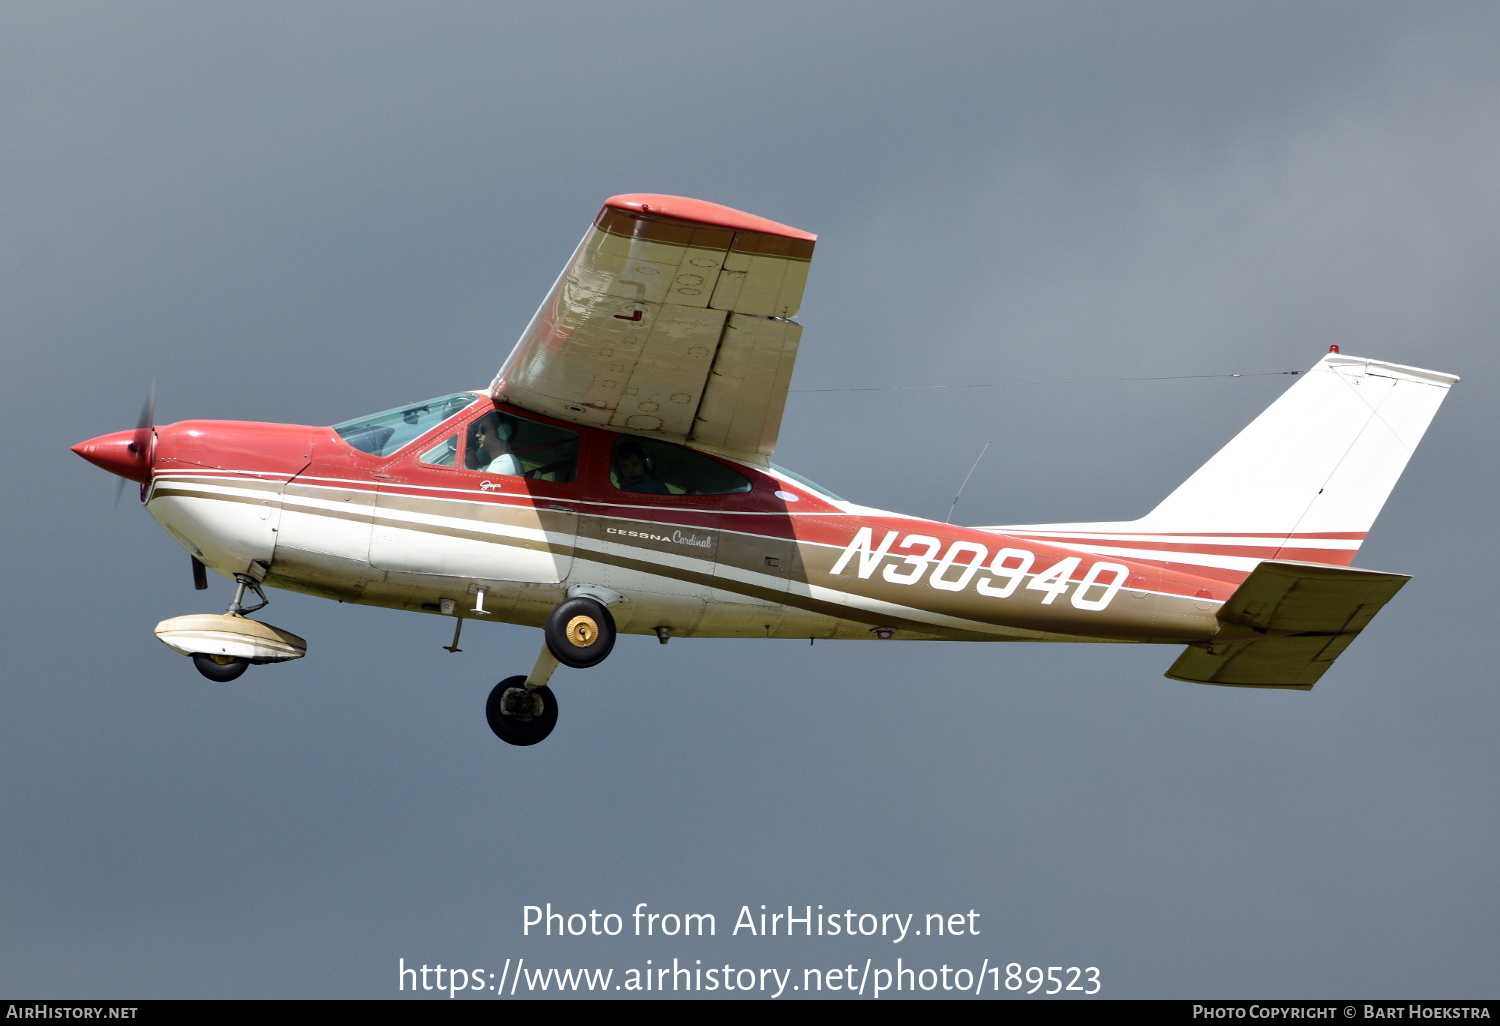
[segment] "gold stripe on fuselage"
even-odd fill
[[[857,561],[848,561],[839,576],[831,572],[842,550],[839,546],[685,523],[666,523],[589,511],[590,503],[574,501],[561,508],[379,491],[353,509],[339,509],[315,497],[320,492],[348,492],[349,486],[300,483],[281,498],[283,511],[540,553],[661,578],[853,623],[956,640],[1046,640],[1180,643],[1205,638],[1217,628],[1212,604],[1154,590],[1122,589],[1109,608],[1093,615],[1070,606],[1044,605],[1042,594],[1021,589],[1007,599],[985,598],[970,588],[958,592],[940,591],[921,581],[908,585],[890,582],[878,571],[860,578]],[[152,495],[259,504],[267,492],[284,490],[283,483],[243,478],[173,476],[159,480]],[[764,554],[772,550],[780,565],[770,567]],[[795,528],[799,514],[787,514]]]

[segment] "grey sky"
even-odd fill
[[[0,694],[0,991],[13,996],[395,996],[396,960],[498,968],[505,958],[624,968],[674,956],[743,965],[820,966],[859,960],[1100,966],[1107,996],[1495,996],[1498,830],[1492,521],[1500,261],[1500,18],[1491,4],[1186,4],[36,5],[0,7],[0,340],[7,355],[4,686]],[[1310,694],[1196,687],[1162,678],[1176,650],[1151,646],[818,645],[625,638],[603,667],[559,676],[560,727],[537,749],[508,749],[487,732],[481,706],[492,682],[530,665],[537,631],[469,628],[463,655],[447,655],[445,621],[276,593],[265,617],[310,639],[308,659],[211,686],[150,636],[157,620],[227,603],[227,584],[197,596],[179,546],[67,446],[132,424],[153,376],[162,422],[198,417],[324,423],[488,381],[605,196],[633,190],[696,195],[819,233],[795,387],[1087,381],[971,391],[794,395],[777,460],[860,502],[940,518],[985,439],[996,440],[954,515],[970,524],[1128,518],[1144,512],[1278,394],[1290,377],[1121,383],[1131,376],[1305,370],[1328,347],[1462,374],[1356,562],[1416,577]],[[980,910],[982,937],[940,942],[523,940],[520,906],[549,901],[566,909],[714,911],[724,935],[742,903],[913,912]]]

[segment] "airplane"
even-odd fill
[[[1134,521],[963,527],[861,506],[772,463],[802,329],[796,318],[817,236],[723,206],[683,197],[632,193],[609,198],[488,388],[453,393],[325,427],[199,420],[156,426],[149,405],[137,427],[73,445],[77,455],[139,486],[143,506],[191,555],[195,588],[205,590],[209,568],[237,584],[228,610],[162,621],[155,634],[212,681],[230,682],[250,667],[303,657],[306,640],[247,615],[267,605],[264,587],[453,618],[452,653],[469,619],[541,627],[543,640],[529,672],[504,678],[488,694],[485,718],[500,740],[523,747],[541,742],[557,723],[554,670],[598,666],[622,632],[658,638],[740,638],[1154,643],[1183,646],[1167,677],[1210,685],[1309,690],[1409,577],[1352,567],[1354,556],[1456,376],[1331,351],[1152,511]]]

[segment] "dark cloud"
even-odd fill
[[[885,954],[867,944],[541,942],[519,938],[521,904],[734,912],[745,902],[910,911],[982,910],[985,935],[928,946],[921,958],[1100,965],[1109,996],[1493,996],[1497,775],[1488,637],[1496,305],[1497,23],[1487,6],[1150,4],[974,5],[13,5],[0,14],[0,325],[8,358],[5,685],[0,713],[0,899],[7,911],[0,979],[13,993],[110,996],[389,996],[397,960],[497,967],[508,957],[628,966],[672,956],[800,966]],[[326,422],[488,380],[604,196],[634,189],[697,195],[820,232],[797,387],[993,381],[1010,387],[975,392],[799,395],[791,401],[779,460],[862,502],[940,518],[985,439],[995,439],[955,517],[985,523],[1131,517],[1145,511],[1281,391],[1288,377],[1125,383],[1127,376],[1304,370],[1329,346],[1463,374],[1361,554],[1360,564],[1416,577],[1313,693],[1242,693],[1163,680],[1173,651],[1145,646],[836,645],[624,639],[605,667],[559,681],[563,723],[547,744],[519,753],[493,741],[479,712],[491,682],[530,664],[536,632],[498,625],[449,657],[442,622],[276,594],[271,613],[313,642],[309,659],[211,687],[149,636],[152,623],[198,606],[181,549],[66,446],[131,423],[153,376],[162,416]]]

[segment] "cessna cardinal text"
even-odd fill
[[[303,639],[245,615],[265,604],[264,584],[329,598],[455,617],[454,645],[464,619],[502,620],[544,628],[545,640],[530,671],[496,684],[487,703],[488,724],[507,743],[532,745],[552,731],[558,708],[548,683],[558,664],[591,668],[609,655],[617,631],[669,637],[709,637],[1146,642],[1184,646],[1167,676],[1209,684],[1308,689],[1408,578],[1349,565],[1455,376],[1332,352],[1151,512],[1137,521],[962,528],[859,506],[771,463],[801,332],[796,316],[816,236],[714,204],[671,196],[625,195],[609,199],[487,391],[458,392],[325,428],[197,420],[106,435],[73,447],[83,458],[141,485],[145,507],[192,555],[199,588],[207,567],[239,583],[228,612],[167,619],[155,633],[213,680],[230,681],[251,665],[301,657]]]

